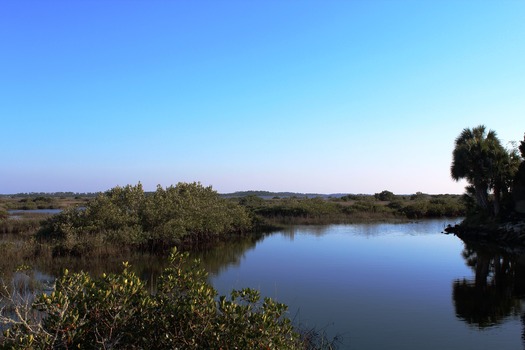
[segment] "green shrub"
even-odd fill
[[[427,216],[428,206],[428,201],[422,200],[417,200],[413,202],[412,202],[401,209],[404,214],[405,214],[407,218],[414,219],[422,218]]]
[[[441,217],[455,217],[465,215],[466,211],[466,206],[460,196],[440,195],[433,196],[425,195],[420,195],[409,201],[407,205],[399,209],[401,211],[409,218]]]
[[[350,210],[354,212],[380,213],[389,213],[393,211],[388,207],[384,205],[378,204],[371,200],[364,200],[356,202],[350,206]]]
[[[268,298],[261,301],[258,291],[247,289],[232,292],[229,298],[223,297],[217,298],[217,291],[206,282],[207,274],[197,261],[188,263],[186,254],[180,254],[174,251],[170,257],[170,264],[163,274],[156,293],[149,293],[143,282],[124,265],[123,273],[105,275],[95,279],[85,273],[70,274],[66,271],[56,284],[55,290],[49,294],[44,294],[37,298],[32,307],[37,313],[31,318],[12,320],[0,343],[1,349],[71,349],[75,348],[94,349],[108,348],[125,349],[304,349],[305,345],[285,314],[287,307]]]
[[[380,193],[376,193],[374,196],[377,200],[384,201],[390,201],[394,200],[396,196],[392,192],[385,190]]]
[[[228,234],[247,232],[251,227],[251,219],[244,208],[233,202],[222,198],[210,187],[204,187],[198,183],[187,184],[183,183],[163,189],[160,185],[152,195],[146,195],[140,183],[136,186],[116,187],[90,201],[83,209],[75,208],[63,211],[44,222],[37,235],[38,238],[61,244],[68,241],[74,242],[82,238],[101,235],[107,243],[135,246],[152,249],[165,248],[185,243],[191,244],[218,239]]]

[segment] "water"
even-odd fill
[[[325,330],[329,337],[338,336],[342,338],[341,349],[522,349],[521,298],[525,289],[525,267],[494,252],[485,252],[469,247],[456,237],[442,234],[444,226],[454,221],[433,220],[407,224],[374,224],[295,227],[264,237],[222,246],[199,255],[210,273],[210,281],[221,294],[227,294],[234,288],[252,287],[260,290],[263,296],[269,296],[289,305],[289,316],[304,327]]]
[[[63,210],[61,209],[29,209],[25,210],[19,209],[14,210],[8,210],[9,215],[26,214],[55,214],[59,213]]]
[[[201,259],[209,274],[209,280],[222,296],[234,289],[250,287],[260,290],[262,294],[289,305],[289,317],[305,329],[314,328],[326,332],[328,337],[339,336],[343,342],[339,349],[524,349],[522,335],[525,328],[522,306],[525,296],[525,255],[508,255],[488,247],[467,246],[455,236],[441,233],[447,224],[455,224],[454,220],[428,220],[406,224],[383,224],[308,226],[294,227],[271,234],[225,243],[211,250],[192,254]],[[72,271],[85,270],[96,276],[104,272],[116,272],[121,270],[122,257],[114,257],[110,260],[72,259],[35,263],[34,267],[48,279],[59,274],[66,267]],[[123,259],[130,261],[135,272],[154,289],[155,281],[168,260],[164,257],[138,255]]]

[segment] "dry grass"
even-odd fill
[[[51,216],[51,214],[29,213],[23,213],[17,213],[8,217],[8,218],[4,220],[0,220],[0,235],[9,234],[33,234],[37,232],[40,227],[41,222],[47,218]]]

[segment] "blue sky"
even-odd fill
[[[0,2],[0,144],[2,151],[0,193],[73,191],[78,192],[103,191],[115,186],[141,182],[147,190],[178,183],[198,181],[221,192],[256,190],[332,193],[375,193],[386,189],[398,193],[461,193],[465,184],[451,181],[449,171],[454,140],[463,128],[485,124],[505,142],[522,140],[525,130],[525,1],[175,1],[20,1]]]

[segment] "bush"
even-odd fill
[[[192,244],[217,239],[228,234],[247,232],[251,227],[251,221],[245,209],[237,204],[222,198],[209,187],[204,187],[198,183],[187,184],[183,183],[163,189],[160,185],[152,195],[146,195],[140,183],[136,186],[116,187],[99,196],[88,203],[84,209],[75,208],[64,211],[45,221],[37,235],[41,239],[50,240],[62,245],[66,242],[74,243],[86,237],[102,236],[107,243],[128,245],[152,249],[167,248],[185,243]]]
[[[268,298],[261,301],[258,291],[247,289],[232,292],[229,298],[223,296],[217,299],[217,292],[206,282],[207,274],[197,261],[188,264],[187,255],[173,251],[170,257],[170,264],[163,274],[156,293],[149,293],[143,282],[124,265],[123,273],[104,275],[99,278],[93,278],[85,273],[70,274],[66,271],[56,284],[54,292],[39,296],[31,307],[37,312],[32,319],[10,320],[0,344],[1,349],[69,349],[76,348],[97,349],[104,348],[127,349],[236,349],[298,349],[305,348],[299,334],[285,315],[287,307]],[[2,314],[4,321],[9,318]]]
[[[268,219],[297,222],[306,222],[310,220],[330,219],[331,218],[336,219],[342,215],[341,206],[335,203],[319,198],[306,198],[302,199],[294,198],[288,198],[265,203],[268,203],[257,207],[252,207],[251,209],[254,214]]]
[[[391,213],[392,211],[390,208],[384,205],[378,204],[371,200],[364,200],[356,202],[349,207],[350,210],[354,212],[377,213]]]
[[[391,201],[395,199],[395,194],[389,191],[385,190],[380,193],[376,193],[374,196],[377,200],[384,201]]]
[[[408,218],[441,217],[455,217],[465,215],[466,209],[465,204],[460,196],[438,195],[435,196],[421,195],[413,199],[408,204],[400,209]]]

